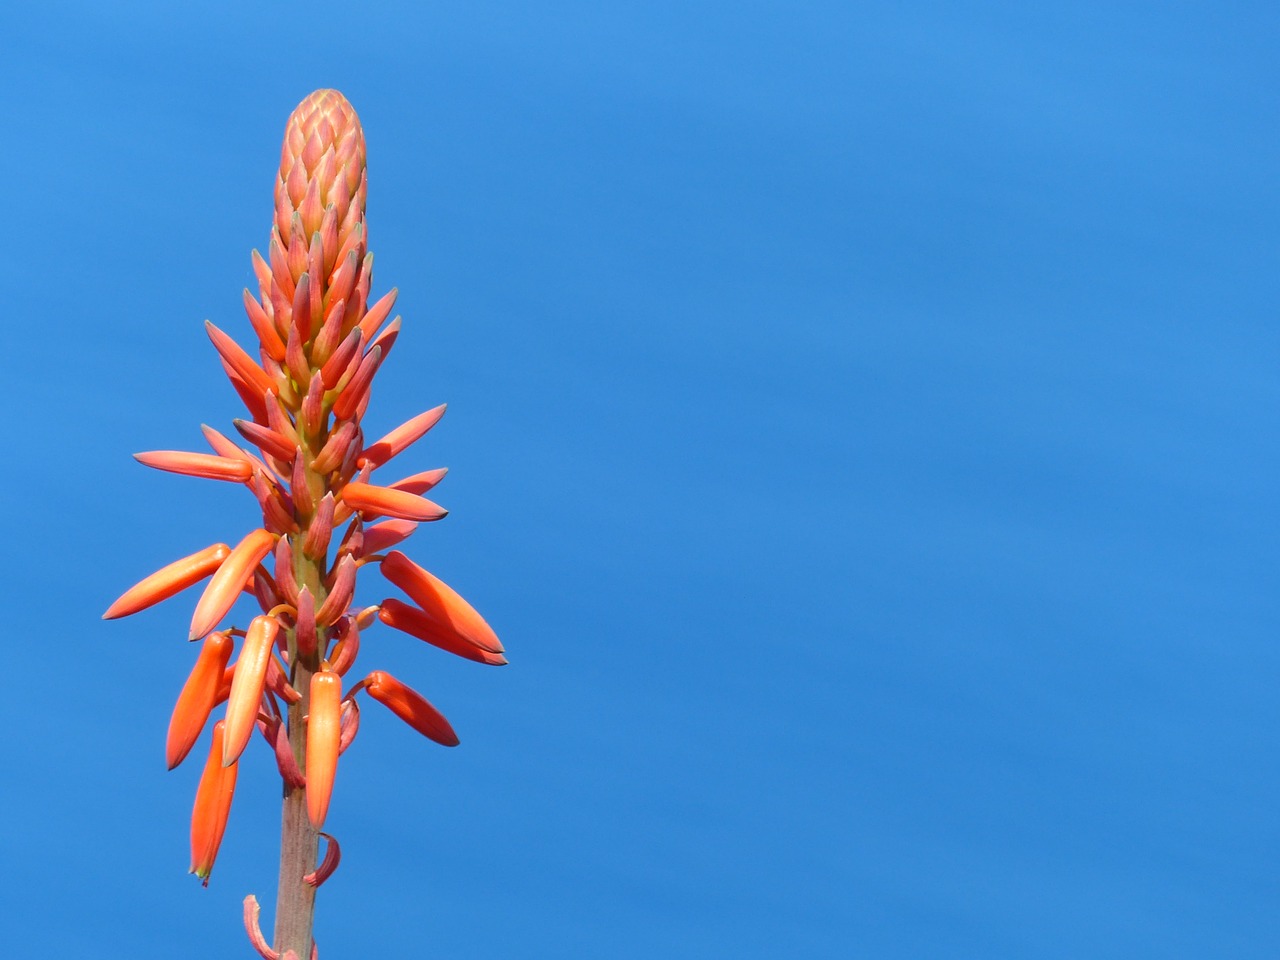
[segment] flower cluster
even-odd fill
[[[287,122],[267,257],[252,253],[259,295],[244,290],[245,309],[259,344],[257,360],[210,322],[207,332],[250,417],[233,422],[246,447],[208,426],[202,428],[212,453],[157,451],[135,455],[143,464],[169,472],[245,484],[261,506],[262,524],[233,546],[217,543],[160,569],[121,596],[103,615],[107,620],[133,614],[209,578],[193,614],[189,639],[202,641],[196,663],[176,702],[166,741],[166,761],[172,769],[189,754],[218,705],[226,703],[225,716],[213,724],[211,751],[197,790],[191,829],[191,870],[207,884],[227,822],[240,757],[256,729],[274,754],[286,791],[302,792],[311,828],[319,832],[326,818],[339,757],[356,736],[360,718],[355,696],[362,690],[428,738],[450,747],[459,742],[451,725],[427,700],[386,672],[376,670],[343,689],[359,652],[361,632],[377,620],[459,656],[490,665],[506,664],[501,643],[485,621],[459,595],[395,548],[422,523],[443,518],[447,512],[423,495],[443,479],[445,469],[428,470],[381,486],[371,476],[430,430],[445,410],[439,405],[368,444],[361,429],[374,377],[401,331],[399,316],[387,324],[397,291],[369,303],[372,263],[365,226],[366,158],[362,128],[352,107],[338,91],[319,90],[300,104]],[[357,573],[372,563],[407,596],[359,610],[353,604]],[[242,628],[222,624],[242,592],[255,598],[262,612]],[[303,879],[316,887],[337,864],[337,846],[331,837],[325,861]]]

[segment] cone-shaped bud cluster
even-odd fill
[[[343,682],[360,649],[360,632],[377,620],[452,653],[486,665],[507,663],[491,627],[456,593],[394,548],[424,522],[442,519],[447,510],[423,496],[445,477],[443,467],[386,479],[373,475],[424,437],[445,412],[442,404],[417,415],[367,445],[364,420],[377,376],[401,331],[400,317],[391,317],[397,291],[372,297],[372,265],[365,218],[366,156],[362,127],[351,105],[335,90],[320,90],[308,97],[287,121],[266,251],[251,255],[257,290],[242,294],[251,341],[241,342],[211,322],[205,328],[223,370],[247,411],[232,434],[202,427],[212,453],[163,450],[135,455],[141,463],[166,472],[244,484],[261,509],[262,522],[232,547],[220,543],[170,564],[140,582],[107,609],[107,619],[135,613],[207,579],[191,620],[189,639],[203,641],[193,669],[177,700],[166,743],[166,762],[173,768],[189,754],[218,704],[226,700],[225,717],[217,721],[192,820],[192,871],[206,880],[225,827],[239,759],[257,729],[273,753],[286,790],[304,790],[310,819],[318,830],[327,815],[340,755],[357,736],[360,713],[353,696],[362,689],[424,735],[445,745],[458,743],[450,723],[422,696],[380,670],[343,692]],[[380,607],[353,608],[359,570],[373,563],[412,601],[390,599]],[[245,594],[262,610],[243,631],[225,622]],[[336,866],[337,844],[330,843],[331,856],[308,882],[318,882]]]

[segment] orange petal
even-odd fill
[[[457,735],[444,716],[422,696],[390,675],[380,671],[374,671],[365,680],[365,688],[371,697],[383,704],[421,734],[445,746],[456,746],[459,742]]]
[[[306,751],[306,798],[309,817],[313,826],[318,830],[324,823],[332,792],[338,759],[341,730],[341,679],[338,674],[327,671],[319,671],[311,679]]]
[[[473,608],[447,585],[397,551],[391,551],[381,563],[382,572],[390,581],[401,589],[416,603],[423,613],[443,627],[451,629],[467,641],[492,653],[501,653],[505,651],[493,630]]]
[[[146,578],[130,589],[112,604],[103,615],[103,619],[115,619],[132,614],[171,597],[217,571],[232,552],[228,545],[219,543],[169,564]]]
[[[491,665],[504,665],[509,663],[502,654],[486,650],[449,628],[432,619],[423,612],[396,599],[386,599],[380,606],[378,614],[380,620],[385,624],[461,657]]]
[[[225,767],[237,761],[251,737],[256,721],[264,687],[268,663],[280,624],[273,617],[260,616],[253,619],[247,632],[236,666],[226,710],[226,734],[223,746],[222,761]]]
[[[252,466],[244,459],[232,459],[220,456],[181,451],[151,451],[133,455],[135,459],[147,466],[166,471],[191,476],[228,481],[241,482],[248,480],[252,473]]]
[[[193,640],[201,638],[213,630],[230,609],[259,562],[271,551],[275,536],[266,530],[258,529],[248,534],[230,553],[217,569],[200,599],[193,616],[189,638]]]
[[[201,878],[206,886],[224,834],[234,792],[237,774],[237,764],[224,767],[221,761],[223,749],[224,721],[218,721],[214,726],[212,747],[198,787],[192,816],[191,831],[191,872]]]
[[[209,715],[216,703],[223,674],[229,660],[234,644],[230,634],[215,631],[206,638],[196,663],[179,696],[172,715],[166,742],[166,761],[169,769],[176,767],[187,755],[201,733]]]
[[[428,499],[401,490],[373,485],[353,480],[342,489],[340,497],[351,509],[378,515],[386,515],[406,520],[429,521],[442,519],[449,512]]]
[[[393,430],[376,442],[366,448],[363,454],[365,461],[376,467],[381,466],[419,439],[437,423],[445,413],[446,405],[442,404],[415,417]]]

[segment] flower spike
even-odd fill
[[[127,591],[103,614],[108,620],[134,613],[207,579],[192,615],[189,638],[205,640],[174,707],[164,747],[170,768],[185,759],[219,705],[226,702],[225,716],[214,724],[210,753],[200,779],[191,824],[191,869],[207,883],[227,823],[241,755],[257,729],[271,752],[284,789],[284,831],[274,944],[262,935],[256,898],[246,898],[243,915],[252,946],[266,960],[317,960],[312,931],[315,889],[332,874],[341,854],[332,836],[317,866],[317,832],[328,816],[339,756],[353,745],[361,722],[355,694],[363,689],[419,732],[440,743],[455,746],[459,738],[439,710],[391,675],[377,670],[342,694],[343,677],[354,676],[363,633],[378,621],[463,657],[495,666],[506,662],[500,642],[481,616],[448,587],[394,549],[423,523],[444,518],[446,510],[424,497],[445,475],[443,467],[416,473],[390,484],[372,481],[372,473],[427,434],[446,410],[442,405],[417,415],[370,445],[364,439],[375,377],[406,328],[393,312],[398,291],[375,292],[365,210],[368,187],[364,135],[356,112],[338,91],[320,89],[303,100],[287,121],[266,246],[250,255],[255,281],[241,296],[252,339],[240,343],[209,321],[205,327],[218,361],[249,414],[233,422],[243,441],[202,426],[211,454],[159,449],[135,455],[142,464],[162,471],[244,484],[261,509],[262,523],[233,547],[219,543],[168,565]],[[362,607],[355,604],[359,570],[374,563],[411,598]],[[243,628],[224,622],[243,592],[262,610]]]

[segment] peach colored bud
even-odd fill
[[[262,697],[267,669],[277,632],[280,628],[279,622],[272,617],[260,616],[254,618],[249,627],[238,658],[226,710],[226,730],[222,756],[222,764],[227,767],[237,761],[251,738]]]
[[[478,662],[493,665],[505,665],[509,661],[500,653],[495,653],[478,646],[449,627],[442,625],[422,612],[398,600],[388,598],[380,605],[378,617],[385,624],[456,655]]]
[[[415,442],[428,432],[444,415],[447,405],[442,404],[415,417],[398,427],[364,450],[363,454],[364,460],[376,467],[381,466]]]
[[[252,466],[242,459],[231,459],[220,456],[181,451],[150,451],[133,455],[138,462],[156,469],[190,476],[236,482],[245,482],[252,474]]]
[[[447,515],[448,511],[428,499],[400,490],[353,481],[343,488],[340,495],[349,508],[370,515],[386,515],[406,520],[423,521],[432,521],[441,519]]]
[[[230,609],[256,567],[272,548],[276,537],[265,529],[257,529],[248,534],[230,553],[217,569],[199,600],[193,616],[189,638],[193,640],[201,638],[213,630]]]
[[[191,863],[190,872],[196,874],[206,887],[224,834],[233,797],[237,774],[237,765],[224,766],[221,761],[223,751],[224,721],[218,721],[214,726],[211,750],[198,787],[192,816],[191,831]]]
[[[445,746],[456,746],[460,742],[452,727],[440,712],[418,693],[385,672],[375,671],[364,680],[365,688],[369,695],[389,709],[421,734]]]
[[[335,777],[341,736],[341,679],[335,672],[321,671],[313,675],[311,681],[306,753],[306,799],[310,821],[317,830],[323,825],[329,805]]]
[[[391,551],[381,563],[382,573],[394,584],[404,591],[416,603],[423,613],[443,628],[452,630],[464,640],[492,653],[503,653],[504,649],[493,630],[473,608],[446,584],[413,562],[399,551]]]
[[[167,565],[144,579],[126,592],[110,606],[103,615],[103,619],[114,619],[130,615],[173,596],[217,571],[231,554],[231,548],[225,544],[219,543]]]
[[[216,702],[223,674],[234,646],[231,636],[224,632],[215,632],[206,637],[196,663],[179,696],[171,718],[166,741],[166,762],[169,769],[173,769],[186,757],[199,736]]]

